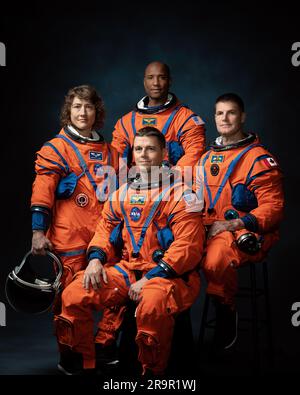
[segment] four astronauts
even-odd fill
[[[282,174],[276,158],[261,144],[257,134],[244,132],[245,113],[243,100],[235,94],[224,94],[217,99],[215,105],[215,123],[219,135],[206,151],[204,121],[169,91],[171,80],[169,66],[159,62],[152,62],[145,68],[144,85],[146,95],[138,102],[133,110],[119,119],[114,127],[112,145],[105,142],[98,130],[103,126],[104,112],[102,100],[91,86],[75,87],[67,93],[61,115],[61,131],[38,151],[31,203],[32,217],[32,254],[44,254],[47,248],[54,251],[61,257],[64,268],[62,283],[63,292],[59,294],[53,308],[57,340],[61,357],[59,369],[68,374],[93,371],[96,367],[96,351],[114,345],[129,299],[136,303],[137,344],[143,375],[163,375],[167,368],[176,316],[194,303],[200,291],[199,268],[203,271],[208,283],[206,292],[213,297],[217,314],[216,347],[222,350],[229,348],[235,342],[237,330],[237,315],[235,303],[237,288],[237,268],[248,262],[260,262],[278,239],[278,230],[283,212]],[[94,310],[104,312],[95,337],[94,333]],[[118,176],[126,170],[128,178]]]

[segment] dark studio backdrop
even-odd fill
[[[15,10],[0,15],[0,41],[6,45],[6,67],[0,67],[1,95],[1,145],[2,179],[1,202],[2,234],[1,238],[0,299],[6,306],[6,326],[0,327],[0,374],[55,374],[56,346],[52,331],[50,315],[34,317],[23,316],[12,311],[5,299],[3,288],[6,275],[21,259],[30,246],[31,239],[29,206],[35,153],[46,140],[51,138],[59,131],[59,112],[65,94],[70,87],[86,83],[94,85],[104,99],[107,113],[103,134],[110,141],[114,124],[121,115],[129,111],[143,94],[143,72],[146,64],[154,60],[161,60],[170,66],[173,79],[172,91],[206,121],[207,140],[211,141],[216,134],[213,118],[214,101],[220,94],[230,91],[238,93],[245,101],[247,116],[246,129],[257,132],[263,142],[279,160],[285,175],[286,206],[285,219],[281,228],[281,240],[271,253],[269,260],[272,313],[278,371],[292,374],[300,371],[298,360],[300,356],[300,327],[294,327],[291,322],[293,302],[300,302],[298,251],[299,247],[297,187],[299,183],[298,139],[300,106],[299,101],[300,68],[292,65],[292,44],[300,40],[295,12],[292,5],[279,8],[244,4],[206,5],[185,2],[168,5],[117,6],[111,3],[106,11],[92,3],[80,7],[77,13],[74,6],[63,6],[59,9],[44,9],[40,6]],[[194,307],[193,314],[194,329],[198,332],[200,312]]]

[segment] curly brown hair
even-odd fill
[[[102,128],[104,124],[105,114],[104,104],[102,99],[97,93],[94,87],[87,85],[82,85],[70,89],[65,97],[65,100],[61,110],[60,119],[60,123],[62,128],[71,123],[70,116],[70,112],[74,97],[77,97],[82,100],[86,100],[91,102],[95,106],[96,112],[95,122],[93,126],[93,129],[97,130]]]

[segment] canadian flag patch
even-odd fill
[[[270,157],[266,158],[262,161],[264,162],[266,166],[270,167],[274,167],[278,166],[278,164],[275,160],[274,158]]]

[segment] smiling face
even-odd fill
[[[167,149],[161,147],[161,144],[156,136],[145,136],[141,137],[137,135],[134,140],[134,144],[133,149],[136,166],[150,174],[152,166],[161,166],[163,160]]]
[[[245,121],[245,113],[241,111],[241,110],[237,103],[231,101],[227,101],[223,102],[221,101],[216,103],[215,116],[215,121],[217,129],[220,135],[225,138],[232,140],[237,141],[243,138],[243,133],[242,128]]]
[[[91,102],[87,100],[81,99],[75,96],[71,105],[70,113],[70,117],[72,125],[77,129],[80,134],[87,137],[89,136],[95,122],[96,112],[95,106]]]
[[[164,104],[167,100],[170,84],[171,82],[168,70],[164,64],[159,62],[153,62],[146,67],[144,78],[144,85],[145,91],[149,98],[149,106],[155,106]]]

